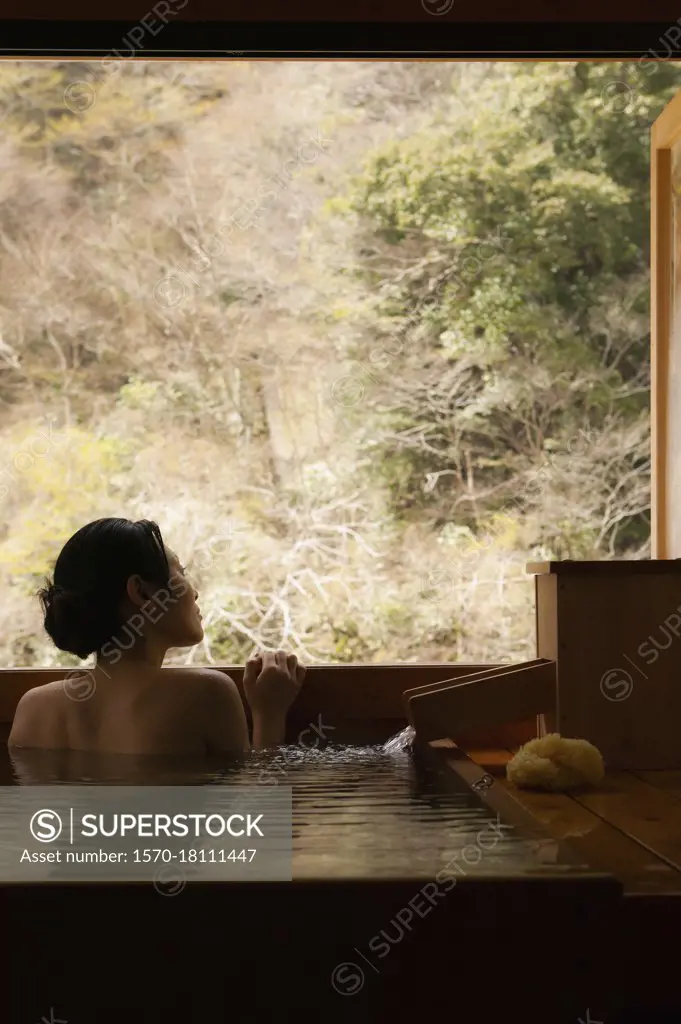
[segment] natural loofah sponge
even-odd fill
[[[596,747],[586,740],[562,738],[559,734],[553,733],[538,739],[531,740],[519,749],[507,766],[506,774],[509,781],[521,788],[562,791],[587,785],[596,785],[604,776],[604,765],[602,756]]]

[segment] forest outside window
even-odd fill
[[[634,62],[129,62],[97,89],[87,110],[64,101],[89,74],[84,63],[5,62],[0,69],[0,99],[4,127],[0,204],[0,427],[5,455],[0,485],[3,667],[76,667],[77,659],[55,650],[44,633],[35,594],[65,540],[86,521],[110,515],[155,519],[200,589],[206,639],[173,663],[242,664],[255,646],[291,648],[308,663],[511,663],[535,657],[534,592],[527,561],[650,557],[649,137],[652,123],[681,86],[681,69],[669,62],[643,68]]]

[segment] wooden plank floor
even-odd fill
[[[468,756],[494,778],[495,782],[532,815],[556,838],[566,841],[589,865],[614,875],[622,882],[626,896],[669,896],[681,902],[681,771],[610,772],[598,788],[579,794],[544,793],[518,789],[506,780],[506,766],[514,751],[498,749],[489,750],[467,749]]]

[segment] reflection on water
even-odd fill
[[[176,759],[122,755],[96,755],[81,752],[13,751],[13,765],[6,761],[3,782],[23,785],[70,784],[104,785],[291,786],[293,797],[293,877],[410,877],[431,879],[455,857],[459,874],[525,874],[541,867],[541,863],[562,856],[555,842],[542,843],[513,827],[499,828],[496,814],[455,775],[412,749],[413,734],[406,729],[384,745],[366,747],[330,745],[323,749],[292,746],[257,751],[210,763],[203,759]]]

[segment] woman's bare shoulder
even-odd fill
[[[64,680],[57,680],[32,688],[24,693],[18,703],[14,716],[12,728],[8,741],[8,746],[28,746],[42,740],[46,730],[54,729],[57,723],[56,708],[57,702],[66,695]],[[45,714],[48,708],[50,714]]]
[[[217,669],[206,668],[196,669],[191,668],[177,673],[175,685],[184,691],[184,698],[180,698],[176,689],[175,693],[178,703],[191,710],[190,717],[194,718],[194,713],[198,712],[197,722],[206,751],[212,753],[231,751],[248,751],[250,747],[247,722],[241,693],[235,682],[228,674]],[[186,699],[188,689],[192,695]]]
[[[176,668],[162,669],[161,678],[165,676],[169,679],[173,679],[183,686],[190,685],[206,691],[214,691],[221,688],[238,689],[235,682],[227,673],[220,670],[211,668],[186,667]]]
[[[162,670],[160,677],[162,685],[157,692],[166,694],[179,707],[191,708],[200,707],[202,719],[215,713],[217,708],[228,707],[233,710],[242,705],[242,697],[236,682],[225,672],[211,668],[183,667],[166,672]],[[167,682],[172,683],[168,692]]]
[[[67,696],[69,683],[76,680],[75,674],[67,678],[53,681],[39,685],[28,690],[23,694],[18,703],[17,710],[21,707],[30,707],[48,700],[53,700],[58,696]]]

